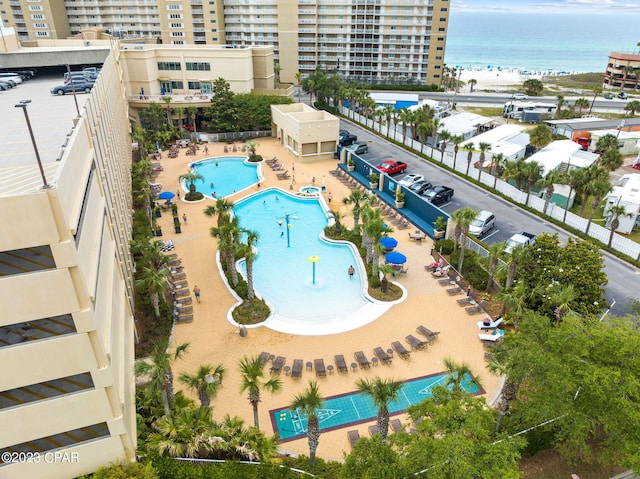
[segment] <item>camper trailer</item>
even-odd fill
[[[521,118],[523,111],[533,111],[554,115],[557,108],[557,104],[532,101],[508,101],[503,108],[503,118],[512,118],[517,119]]]

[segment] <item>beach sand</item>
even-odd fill
[[[542,73],[527,75],[521,75],[520,70],[500,70],[494,69],[490,70],[486,69],[477,69],[475,70],[463,70],[460,76],[460,80],[465,83],[460,92],[466,93],[470,91],[469,80],[475,79],[477,83],[474,87],[474,91],[495,91],[502,92],[522,89],[523,82],[528,79],[542,79]]]

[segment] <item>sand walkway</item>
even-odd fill
[[[392,235],[400,242],[396,249],[407,255],[408,273],[397,279],[408,291],[408,298],[371,324],[350,332],[325,336],[295,336],[275,332],[263,327],[249,330],[248,337],[239,337],[237,330],[226,318],[235,301],[222,281],[215,262],[217,243],[208,233],[217,219],[204,216],[203,211],[213,200],[197,203],[179,202],[179,214],[187,213],[188,221],[180,234],[174,234],[169,214],[158,219],[164,230],[163,239],[173,239],[176,252],[181,257],[190,290],[197,284],[202,292],[201,304],[194,301],[194,322],[174,327],[174,343],[190,342],[190,348],[185,358],[176,364],[174,371],[176,378],[181,371],[195,372],[201,364],[225,364],[227,375],[217,397],[212,401],[214,418],[220,419],[226,414],[240,416],[249,425],[253,422],[252,410],[245,393],[240,394],[240,376],[237,365],[242,356],[259,354],[263,351],[286,357],[289,366],[296,358],[306,362],[322,357],[326,365],[333,364],[334,354],[343,354],[349,365],[353,360],[353,352],[361,350],[371,359],[375,347],[391,348],[391,341],[400,341],[408,347],[404,339],[407,334],[416,334],[416,327],[421,324],[441,333],[438,340],[426,350],[413,352],[407,361],[394,356],[392,364],[344,374],[335,373],[318,379],[321,393],[325,397],[353,391],[356,378],[381,376],[397,379],[407,379],[444,371],[443,359],[447,357],[469,364],[475,376],[480,376],[489,402],[494,398],[500,379],[488,373],[476,324],[482,315],[469,316],[423,267],[430,262],[431,241],[427,240],[419,244],[409,240],[407,232],[414,229],[401,230]],[[259,139],[258,153],[265,158],[278,157],[290,171],[295,162],[296,190],[315,176],[318,185],[323,178],[333,198],[331,205],[347,215],[349,211],[340,200],[349,194],[349,189],[329,173],[336,165],[336,160],[308,163],[297,161],[275,139]],[[268,410],[287,406],[295,395],[303,391],[316,374],[305,370],[301,379],[296,380],[282,374],[283,389],[277,394],[263,393],[259,411],[261,428],[268,434],[274,434]],[[164,169],[156,180],[163,184],[163,190],[175,191],[179,188],[178,175],[187,172],[189,162],[212,156],[224,156],[222,144],[208,144],[208,156],[201,147],[195,156],[187,156],[182,148],[178,158],[168,159],[165,152],[161,161]],[[322,433],[317,455],[327,459],[341,460],[343,451],[350,451],[346,431],[357,428],[363,437],[372,422]],[[264,187],[277,186],[289,191],[290,180],[279,180],[271,169],[263,165]],[[307,440],[303,439],[282,443],[281,449],[293,454],[308,453]],[[188,395],[197,400],[195,393],[187,391]],[[229,199],[239,200],[241,192]],[[176,390],[182,389],[182,385],[176,381]],[[344,223],[353,222],[348,215]]]

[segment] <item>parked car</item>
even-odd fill
[[[0,78],[0,82],[1,82],[6,85],[9,89],[14,87],[18,85],[13,81],[13,80],[5,78]]]
[[[13,86],[7,82],[1,81],[0,82],[0,90],[2,91],[7,90],[13,88]]]
[[[408,165],[406,163],[393,160],[386,160],[381,164],[376,167],[379,171],[392,175],[399,173],[404,173]]]
[[[0,73],[0,80],[7,81],[9,81],[15,83],[16,85],[22,83],[22,75],[21,77],[18,73],[10,72],[8,73]]]
[[[339,145],[345,147],[351,145],[357,140],[357,135],[348,134],[339,137]]]
[[[619,92],[617,96],[618,96],[619,99],[626,100],[628,97],[624,91],[620,91],[622,92]]]
[[[70,78],[77,82],[80,81],[89,81],[94,82],[97,77],[98,76],[88,72],[71,72],[70,76],[68,72],[64,74],[64,82],[62,82],[66,84],[70,82]]]
[[[449,202],[454,195],[454,189],[444,186],[436,186],[432,188],[425,190],[422,194],[428,201],[437,206],[445,203]]]
[[[421,195],[427,190],[433,187],[433,185],[429,181],[425,179],[426,180],[419,181],[415,183],[408,187],[408,189],[414,192],[419,195]]]
[[[516,93],[513,95],[513,99],[516,100],[527,100],[528,98],[529,97],[525,94],[521,93]]]
[[[397,183],[401,185],[408,187],[415,183],[420,182],[425,180],[424,176],[423,176],[419,174],[408,174]]]
[[[610,100],[614,98],[613,94],[612,94],[608,92],[607,92],[603,94],[603,97],[606,99]]]
[[[362,142],[356,142],[347,148],[351,151],[356,154],[363,154],[368,153],[368,146],[366,143]]]
[[[477,237],[481,237],[482,236],[489,231],[494,228],[495,224],[495,215],[489,211],[483,210],[478,213],[478,214],[474,220],[470,224],[469,229],[469,233]]]
[[[508,239],[504,250],[506,253],[510,253],[517,247],[521,247],[529,245],[534,245],[536,236],[533,234],[522,231],[524,232],[517,233],[513,235]]]
[[[77,93],[81,92],[90,93],[94,85],[94,82],[84,81],[74,81],[73,84],[71,83],[66,84],[57,86],[50,89],[51,94],[59,95],[63,95],[67,93],[73,93],[73,89],[75,88],[75,92]]]

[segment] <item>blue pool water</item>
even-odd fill
[[[365,279],[354,249],[346,243],[336,244],[322,239],[320,235],[329,222],[319,197],[298,197],[278,189],[267,189],[236,203],[234,210],[241,227],[259,232],[257,255],[253,266],[254,288],[258,294],[266,300],[278,317],[303,325],[321,322],[332,323],[372,303],[364,296]],[[315,263],[315,284],[313,274],[313,263],[309,261],[309,256],[319,256],[319,261]],[[357,269],[354,278],[350,279],[347,270],[351,264]],[[287,214],[291,228],[287,228]],[[301,335],[306,331],[295,331]]]
[[[377,409],[368,395],[354,391],[324,399],[323,407],[316,411],[321,431],[336,429],[374,420],[377,416]],[[448,376],[445,372],[412,379],[403,383],[398,400],[388,403],[389,414],[398,414],[404,411],[410,406],[419,403],[425,399],[432,397],[432,388],[439,385],[444,386]],[[286,407],[269,411],[274,432],[284,441],[297,439],[307,434],[307,416]],[[485,391],[472,384],[472,376],[466,375],[462,385],[463,389],[470,394],[475,395],[484,394]]]
[[[247,188],[257,183],[260,179],[258,176],[258,163],[249,163],[246,156],[226,156],[224,157],[216,157],[196,162],[191,164],[195,172],[203,176],[205,180],[200,180],[195,182],[198,191],[212,198],[215,191],[217,198],[222,198]],[[183,183],[183,188],[188,192],[188,184]]]

